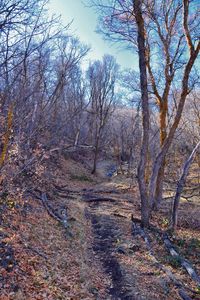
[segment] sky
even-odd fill
[[[49,7],[50,14],[54,13],[62,16],[62,21],[64,25],[66,25],[73,20],[73,22],[70,28],[75,35],[79,37],[81,42],[85,43],[91,46],[90,52],[88,55],[88,59],[91,60],[101,59],[104,54],[109,54],[113,55],[116,59],[118,64],[120,64],[122,68],[137,68],[138,63],[136,54],[133,53],[129,50],[123,49],[118,43],[114,44],[104,40],[102,35],[96,33],[97,19],[98,17],[95,13],[93,8],[86,6],[82,0],[50,0]]]

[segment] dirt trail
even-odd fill
[[[76,194],[75,199],[70,200],[72,206],[75,200],[76,203],[83,212],[83,216],[86,220],[82,223],[89,223],[91,230],[91,235],[87,242],[86,247],[88,250],[87,256],[91,258],[92,263],[100,266],[105,274],[105,278],[108,277],[110,278],[106,288],[106,297],[99,296],[97,291],[94,299],[103,300],[149,300],[153,297],[148,298],[147,294],[140,290],[139,275],[138,271],[127,265],[126,260],[131,255],[134,253],[134,245],[132,233],[131,210],[132,212],[132,198],[122,190],[116,189],[115,185],[111,183],[107,186],[105,181],[105,183],[95,185],[91,188],[81,190],[76,193],[72,192],[66,194],[66,198],[70,199]],[[64,189],[61,194],[64,198]]]
[[[15,210],[9,209],[4,217],[0,222],[0,270],[2,274],[0,278],[0,299],[11,300],[53,300],[57,299],[64,300],[169,300],[180,299],[177,289],[165,274],[155,263],[149,253],[144,239],[133,231],[131,217],[132,212],[136,219],[140,218],[140,202],[138,198],[137,184],[133,185],[131,179],[122,176],[106,177],[92,177],[85,169],[73,162],[67,161],[63,168],[62,174],[56,174],[57,164],[52,171],[57,180],[46,191],[48,205],[34,194],[24,202],[20,202]],[[167,265],[185,285],[191,286],[191,280],[181,268],[168,263],[168,253],[158,237],[153,233],[147,232],[156,257],[160,262]],[[102,165],[102,174],[107,174],[111,162]],[[66,217],[67,227],[55,217],[55,215],[62,219]],[[198,246],[197,241],[193,239],[192,249]],[[198,263],[198,257],[194,254],[194,258]],[[37,189],[38,196],[43,193]],[[198,299],[197,294],[192,299]],[[54,214],[48,212],[49,208]],[[195,289],[194,283],[191,288]]]
[[[180,299],[174,296],[177,292],[166,277],[164,273],[160,272],[154,263],[148,255],[148,251],[144,239],[139,237],[134,234],[132,226],[131,215],[133,212],[135,217],[138,217],[139,205],[137,201],[132,201],[137,194],[134,189],[130,190],[130,184],[115,183],[113,180],[89,185],[83,188],[69,189],[66,185],[62,188],[57,187],[54,194],[57,198],[52,201],[52,206],[58,210],[64,205],[68,208],[69,228],[72,234],[66,236],[67,238],[71,237],[71,244],[74,258],[79,257],[77,264],[79,269],[80,277],[79,283],[81,296],[75,298],[71,297],[66,299],[73,300],[156,300],[169,300]]]
[[[83,248],[82,255],[84,263],[83,277],[88,276],[85,281],[90,282],[88,290],[93,292],[91,297],[82,299],[101,300],[162,300],[170,300],[175,299],[168,294],[165,294],[166,290],[162,285],[165,280],[160,279],[157,275],[151,276],[158,271],[146,255],[146,251],[142,241],[133,235],[131,216],[133,212],[133,208],[136,209],[138,204],[133,204],[133,189],[130,193],[130,185],[116,183],[112,181],[103,181],[103,182],[91,185],[81,189],[73,190],[68,190],[67,187],[57,190],[58,203],[58,206],[65,203],[69,208],[69,217],[74,215],[74,211],[76,211],[75,216],[76,221],[72,224],[72,235],[81,225],[81,232]],[[103,280],[104,280],[103,294],[96,283]],[[91,277],[96,276],[97,281],[91,285]],[[92,269],[93,274],[88,275],[89,269]],[[99,271],[100,277],[97,280]]]
[[[92,228],[93,237],[92,248],[100,263],[103,267],[105,271],[111,278],[112,282],[108,289],[108,298],[114,300],[132,300],[153,299],[142,295],[141,291],[138,289],[139,285],[136,281],[136,277],[138,279],[136,270],[129,271],[127,267],[120,258],[122,258],[128,254],[133,253],[133,241],[131,235],[131,229],[130,212],[129,208],[131,204],[130,200],[127,200],[125,196],[119,194],[118,195],[116,189],[106,197],[106,190],[102,195],[92,194],[91,189],[89,193],[83,194],[82,200],[86,203],[85,214],[86,218],[90,220]],[[128,232],[123,230],[125,226]],[[121,214],[116,213],[120,211]]]
[[[115,256],[117,249],[116,242],[121,239],[122,232],[114,217],[104,214],[99,214],[99,209],[103,202],[98,202],[90,204],[86,209],[86,216],[90,218],[93,230],[94,239],[93,242],[93,250],[97,255],[107,274],[111,276],[112,281],[112,285],[109,289],[109,293],[112,299],[122,299],[126,300],[131,299],[137,299],[133,292],[131,288],[127,286],[128,283],[125,277],[125,273],[122,267]],[[105,203],[104,208],[105,210]]]

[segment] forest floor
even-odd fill
[[[132,213],[135,219],[140,219],[140,204],[136,185],[124,176],[117,176],[111,179],[103,177],[92,177],[87,169],[82,165],[71,160],[62,159],[59,167],[52,163],[51,172],[51,184],[43,188],[47,195],[51,207],[56,211],[62,208],[67,209],[68,228],[64,227],[60,222],[50,216],[42,201],[30,194],[20,200],[11,198],[1,199],[0,240],[0,300],[65,300],[115,300],[119,299],[130,300],[165,300],[183,299],[179,296],[180,288],[168,275],[164,268],[171,272],[178,282],[183,284],[185,290],[191,299],[200,299],[200,291],[197,285],[182,267],[179,260],[170,256],[158,232],[148,231],[147,235],[151,245],[151,252],[144,238],[133,226],[131,219]],[[178,252],[187,259],[200,275],[200,203],[198,199],[195,201],[182,201],[179,216],[179,227],[176,235],[171,238]],[[152,220],[154,226],[164,231],[168,224],[166,213],[170,206],[170,200],[165,200],[160,210]]]

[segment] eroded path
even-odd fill
[[[125,253],[124,250],[117,247],[118,241],[121,240],[123,235],[119,220],[117,223],[116,217],[108,214],[109,207],[110,205],[114,206],[115,205],[108,202],[105,197],[105,201],[95,201],[95,200],[86,207],[86,217],[90,219],[92,227],[93,237],[93,251],[94,251],[107,274],[111,276],[112,282],[111,286],[109,288],[109,294],[112,299],[136,299],[134,292],[133,287],[127,279],[126,280],[125,272],[117,259],[116,254],[118,252]],[[87,195],[88,199],[90,199],[91,195]]]
[[[90,228],[90,237],[86,241],[86,245],[87,253],[84,255],[87,256],[88,262],[100,267],[107,279],[105,283],[106,295],[104,296],[98,294],[98,290],[95,290],[94,299],[104,300],[134,300],[153,299],[147,293],[140,288],[140,271],[133,267],[130,263],[130,258],[135,252],[139,252],[139,247],[133,239],[132,232],[131,211],[132,213],[132,197],[122,187],[118,188],[111,184],[103,183],[99,185],[96,185],[89,189],[83,189],[75,192],[70,190],[65,196],[66,191],[64,190],[59,194],[67,197],[72,205],[76,204],[82,211],[83,217]],[[86,228],[82,230],[87,231]]]
[[[160,273],[149,255],[143,238],[136,236],[132,227],[131,214],[135,211],[139,211],[137,201],[133,204],[134,189],[130,190],[128,186],[117,184],[110,182],[102,182],[101,184],[97,184],[90,187],[75,190],[71,190],[63,188],[57,191],[57,199],[62,199],[62,204],[65,202],[69,209],[69,216],[76,216],[71,228],[73,235],[80,226],[82,239],[78,241],[83,247],[82,255],[84,260],[83,275],[87,282],[91,282],[91,278],[96,276],[97,280],[103,282],[103,286],[99,288],[100,285],[96,282],[91,285],[94,287],[87,289],[93,294],[86,298],[80,299],[108,300],[148,300],[157,299],[170,300],[175,299],[173,293],[173,289],[170,290],[169,283],[165,277],[165,275]],[[92,271],[88,277],[88,270]],[[75,210],[79,213],[74,214]],[[102,293],[102,287],[105,292]]]
[[[139,289],[138,275],[136,269],[128,267],[125,257],[131,255],[139,249],[134,243],[132,238],[131,217],[130,219],[131,207],[131,197],[113,190],[106,194],[105,190],[103,194],[102,189],[87,192],[81,197],[86,204],[85,213],[86,218],[90,220],[92,228],[93,239],[92,244],[92,248],[95,255],[106,272],[111,278],[111,283],[108,287],[108,298],[114,300],[151,299],[141,293]]]

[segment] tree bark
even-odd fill
[[[160,166],[158,173],[156,185],[155,197],[153,205],[153,209],[156,210],[158,209],[160,203],[161,203],[163,196],[163,187],[165,171],[166,161],[165,156],[163,162]],[[160,109],[159,115],[160,133],[160,147],[161,149],[163,145],[165,140],[167,137],[167,118],[168,106],[168,102],[167,97],[162,104],[161,102],[160,105],[159,109]]]
[[[160,103],[160,111],[159,116],[160,114],[160,146],[162,149],[162,147],[167,136],[167,118],[168,106],[168,102],[167,98],[162,102],[164,103]],[[154,207],[152,208],[157,209],[158,209],[158,207],[161,201],[162,201],[163,191],[163,187],[165,168],[166,163],[165,158],[163,162],[161,165],[159,170],[157,179],[155,196]]]
[[[158,210],[158,209],[163,197],[163,187],[164,181],[165,165],[165,160],[161,165],[159,170],[158,173],[156,185],[155,198],[154,205],[153,203],[153,208],[154,210]]]
[[[147,74],[146,63],[145,34],[144,21],[142,13],[142,0],[134,0],[134,11],[137,27],[137,39],[139,60],[140,78],[141,95],[142,107],[142,116],[143,134],[141,152],[140,156],[140,160],[138,168],[138,181],[140,193],[141,201],[141,222],[144,227],[148,227],[149,225],[150,212],[149,205],[148,193],[147,188],[147,184],[145,180],[145,176],[146,172],[148,156],[149,138],[149,104],[147,84]]]

